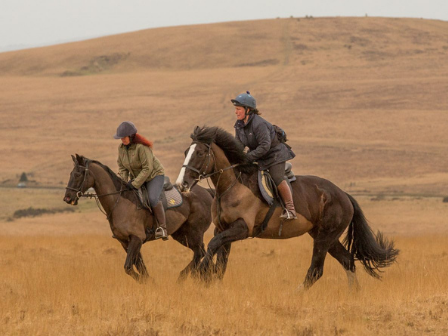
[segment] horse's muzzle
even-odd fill
[[[63,201],[64,201],[68,204],[73,205],[77,205],[78,203],[78,198],[73,199],[69,196],[65,196],[63,199]]]
[[[189,189],[189,185],[188,182],[184,181],[182,184],[178,184],[178,189],[182,192],[188,192],[190,188]]]

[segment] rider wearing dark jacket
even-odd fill
[[[249,149],[247,156],[248,160],[257,162],[260,170],[268,170],[276,185],[280,195],[285,203],[285,210],[281,217],[288,219],[292,219],[296,218],[296,214],[293,202],[291,191],[287,182],[284,178],[285,168],[285,162],[294,158],[295,155],[291,149],[279,141],[273,125],[261,117],[259,112],[256,107],[256,100],[248,93],[238,95],[236,98],[231,100],[235,107],[235,111],[237,118],[235,125],[235,135],[236,139]]]

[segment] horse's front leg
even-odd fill
[[[135,260],[134,266],[135,266],[137,270],[140,275],[140,281],[150,278],[145,264],[139,248],[139,251]],[[116,238],[121,244],[124,249],[126,253],[128,253],[128,249],[130,242],[131,241],[126,241]],[[133,278],[135,278],[134,275]]]
[[[226,270],[229,256],[231,248],[231,243],[227,243],[229,244],[225,244],[218,249],[216,253],[217,257],[216,260],[216,264],[214,268],[214,273],[220,281],[221,280],[222,280]],[[218,228],[215,228],[214,233],[215,237],[219,233]]]
[[[222,280],[226,271],[228,260],[230,254],[231,248],[231,243],[227,243],[229,244],[224,244],[217,252],[217,258],[215,267],[214,272],[219,280]]]
[[[140,251],[142,244],[142,240],[136,236],[132,235],[131,234],[130,239],[126,249],[127,255],[126,260],[124,266],[125,272],[137,281],[142,282],[147,276],[146,268],[144,265],[143,260],[141,256]],[[144,274],[139,274],[133,269],[136,264],[137,269]]]
[[[142,256],[140,251],[137,256],[136,262],[134,264],[142,278],[148,278],[149,276],[149,275]]]
[[[211,277],[211,265],[213,265],[213,258],[217,251],[223,246],[231,243],[238,240],[242,240],[247,238],[249,230],[247,225],[245,221],[240,218],[231,224],[229,228],[214,236],[208,245],[207,251],[205,256],[199,267],[200,274],[204,280],[209,281]]]

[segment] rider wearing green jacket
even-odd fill
[[[163,206],[160,196],[163,189],[164,179],[164,169],[161,163],[154,155],[152,150],[153,144],[148,140],[139,134],[137,134],[137,130],[135,126],[132,122],[126,121],[120,124],[114,137],[116,139],[121,139],[122,143],[119,145],[117,162],[119,169],[119,175],[127,184],[129,190],[136,190],[146,183],[150,203],[159,226],[155,233],[155,238],[166,240],[167,236],[165,212]]]

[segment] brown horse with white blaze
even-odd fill
[[[325,258],[328,252],[343,266],[347,273],[350,287],[359,287],[355,274],[355,260],[359,260],[370,275],[380,279],[380,270],[394,262],[398,254],[392,241],[385,240],[380,232],[376,235],[371,230],[356,200],[328,180],[313,176],[296,176],[296,181],[291,183],[297,215],[297,219],[284,221],[280,216],[282,208],[277,206],[264,229],[262,225],[269,211],[269,206],[263,199],[259,190],[257,179],[257,166],[248,162],[242,146],[231,134],[217,127],[196,127],[192,135],[193,142],[187,151],[186,159],[176,182],[182,191],[190,191],[202,179],[210,177],[217,191],[212,206],[212,218],[216,228],[214,237],[208,245],[207,252],[199,267],[203,277],[208,280],[214,270],[221,279],[225,272],[232,242],[252,237],[271,239],[283,239],[295,237],[308,233],[314,240],[313,254],[311,264],[301,288],[309,289],[322,275]],[[339,239],[348,227],[347,236],[342,244]],[[213,256],[217,253],[216,269],[213,266]]]
[[[120,242],[127,254],[124,266],[126,273],[138,281],[145,281],[149,276],[140,251],[143,243],[154,240],[155,236],[156,222],[154,215],[148,210],[143,208],[135,192],[126,188],[126,183],[109,168],[97,161],[91,160],[76,154],[76,157],[72,156],[74,164],[63,200],[68,204],[77,205],[78,201],[90,187],[94,188],[97,196],[106,214],[114,238]],[[179,280],[185,279],[190,273],[194,274],[197,270],[200,262],[205,253],[203,241],[204,232],[208,229],[211,223],[211,216],[212,192],[200,187],[187,195],[182,195],[183,201],[181,205],[167,210],[166,214],[168,234],[177,241],[193,251],[193,259],[180,273]]]

